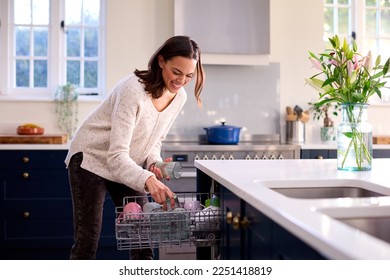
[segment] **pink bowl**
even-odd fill
[[[142,208],[138,203],[132,202],[130,202],[126,204],[123,209],[123,213],[127,216],[132,219],[137,219],[142,218],[140,217],[143,216],[138,214],[142,213]],[[128,215],[129,214],[131,215]]]

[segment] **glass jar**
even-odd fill
[[[337,165],[339,170],[363,171],[371,170],[372,164],[372,127],[368,122],[368,116],[367,112],[368,108],[368,104],[358,103],[345,103],[341,105],[342,111],[342,121],[338,127]]]

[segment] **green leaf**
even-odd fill
[[[383,74],[386,75],[388,71],[389,67],[390,59],[389,57],[384,65],[383,70]]]
[[[345,132],[343,133],[346,137],[351,138],[353,137],[353,132]]]
[[[356,41],[354,39],[353,42],[353,52],[356,52],[358,48],[357,45]]]
[[[378,55],[375,62],[375,67],[378,67],[380,64],[381,60],[381,56],[379,55]]]

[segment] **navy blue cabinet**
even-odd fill
[[[73,240],[72,204],[68,180],[68,174],[64,162],[67,150],[0,150],[0,259],[68,259]],[[107,198],[104,208],[104,219],[99,250],[97,258],[102,259],[128,259],[128,252],[116,250],[115,229],[115,208],[111,200]]]
[[[224,214],[222,223],[221,234],[220,259],[239,260],[237,259],[246,260],[272,259],[313,260],[324,259],[323,256],[310,246],[263,214],[262,212],[253,207],[224,187],[220,187],[221,197],[221,206]]]
[[[337,158],[337,151],[334,149],[302,149],[301,152],[301,159],[333,159]]]

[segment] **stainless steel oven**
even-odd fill
[[[181,178],[177,180],[172,180],[164,182],[175,192],[197,192],[196,181],[196,169],[193,162],[198,159],[209,160],[235,160],[239,159],[246,160],[269,160],[300,159],[300,146],[293,144],[280,144],[280,135],[276,134],[271,135],[249,135],[241,136],[239,144],[235,145],[211,145],[207,144],[206,135],[199,135],[196,139],[192,138],[186,138],[170,135],[165,140],[162,147],[162,155],[163,159],[170,157],[182,164],[183,170]],[[191,248],[182,248],[176,249],[168,248],[160,249],[160,259],[196,259],[196,248]]]

